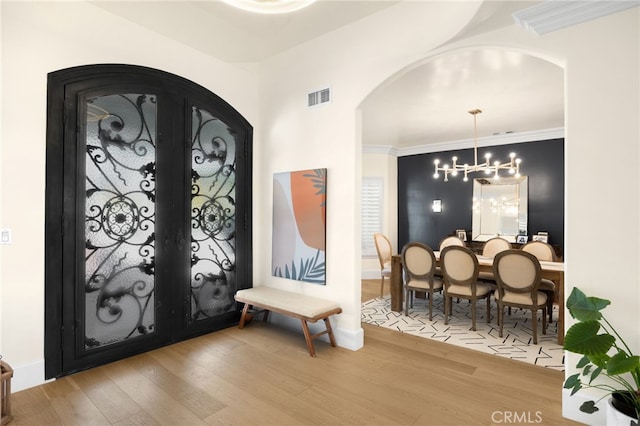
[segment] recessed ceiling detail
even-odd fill
[[[222,0],[226,3],[232,6],[248,11],[256,13],[271,14],[289,13],[307,7],[317,0]]]

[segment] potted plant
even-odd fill
[[[605,391],[605,395],[601,399],[610,396],[610,403],[619,411],[636,420],[635,425],[640,417],[640,356],[634,354],[610,322],[600,312],[611,304],[609,300],[586,296],[580,289],[574,287],[565,305],[576,321],[567,331],[564,342],[564,349],[571,352],[584,355],[575,367],[582,371],[567,378],[563,387],[571,390],[571,396],[583,388],[593,388]],[[594,401],[586,401],[579,409],[586,413],[592,413],[599,410]],[[609,381],[596,381],[601,376],[609,377]]]

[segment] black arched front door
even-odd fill
[[[233,298],[236,289],[251,287],[251,126],[235,109],[211,92],[179,76],[148,68],[124,65],[90,65],[49,73],[48,90],[45,286],[45,378],[57,377],[238,323],[239,309]]]

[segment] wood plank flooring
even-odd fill
[[[563,374],[558,372],[364,324],[365,347],[358,351],[330,347],[325,341],[316,341],[317,359],[308,355],[302,334],[292,333],[270,324],[254,321],[244,329],[231,328],[62,378],[63,379],[12,394],[13,425],[388,425],[482,425],[505,424],[506,415],[528,416],[533,422],[548,425],[577,424],[561,417],[561,391]],[[364,280],[363,299],[379,296],[379,280]]]

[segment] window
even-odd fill
[[[382,232],[382,227],[383,211],[382,207],[383,203],[383,179],[379,177],[364,177],[362,184],[361,202],[362,210],[361,240],[362,242],[362,256],[376,256],[376,251],[373,239],[373,234],[377,232]]]

